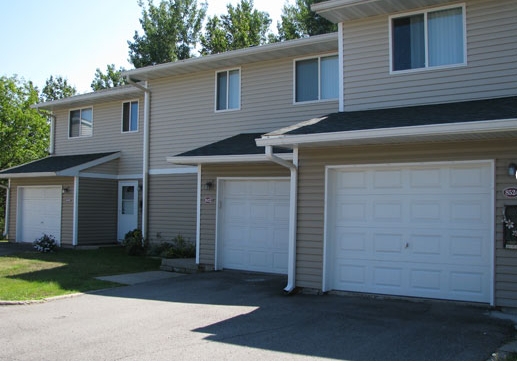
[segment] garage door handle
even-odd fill
[[[409,243],[406,242],[405,247],[406,248],[410,247],[409,246]]]

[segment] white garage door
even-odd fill
[[[493,170],[491,162],[466,162],[411,165],[349,167],[329,170],[328,240],[326,281],[328,289],[479,302],[490,302],[491,292],[493,253]]]
[[[61,187],[20,187],[18,193],[18,208],[17,233],[17,241],[22,242],[32,242],[44,234],[53,235],[59,244],[60,243],[61,223]]]
[[[233,269],[283,274],[287,274],[288,256],[289,195],[289,180],[225,180],[220,182],[218,218],[218,267]]]

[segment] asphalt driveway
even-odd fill
[[[225,271],[181,276],[54,300],[40,304],[0,306],[0,360],[108,360],[373,360],[488,360],[495,350],[514,336],[513,322],[491,317],[486,307],[446,302],[383,299],[358,296],[314,295],[302,294],[287,296],[282,293],[285,277]]]

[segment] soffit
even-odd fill
[[[389,14],[417,9],[425,7],[451,3],[451,0],[330,0],[324,2],[312,5],[311,9],[315,12],[324,17],[332,22],[336,23],[348,21],[375,16],[385,14]]]

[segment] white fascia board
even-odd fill
[[[22,173],[4,174],[0,174],[0,178],[6,178],[4,179],[11,178],[9,179],[24,178],[47,177],[55,177],[57,176],[56,172],[32,172],[28,173]]]
[[[109,162],[115,159],[120,158],[121,154],[120,151],[101,158],[67,169],[59,171],[55,174],[58,176],[79,176],[80,171],[94,167],[101,164]]]
[[[165,75],[174,75],[175,71],[187,68],[192,68],[190,72],[194,72],[197,70],[205,70],[204,67],[211,69],[219,63],[225,63],[230,62],[234,65],[248,62],[247,58],[254,55],[267,54],[272,55],[267,59],[270,60],[287,57],[292,57],[293,53],[298,54],[297,50],[305,50],[312,45],[316,45],[323,42],[336,42],[336,50],[338,47],[337,43],[338,39],[337,33],[335,32],[292,40],[267,44],[263,45],[228,51],[221,53],[202,56],[171,62],[134,69],[122,72],[122,76],[129,78],[135,81],[142,81],[162,77]],[[220,65],[214,68],[219,68],[224,67]]]
[[[125,86],[116,87],[88,93],[75,95],[70,97],[60,99],[52,101],[38,103],[30,106],[32,108],[45,110],[60,107],[64,108],[76,104],[92,104],[100,101],[101,102],[109,101],[114,98],[120,99],[127,95],[132,95],[136,93],[142,93],[139,89],[132,85],[123,85]]]
[[[257,146],[292,146],[296,145],[346,142],[377,139],[403,137],[420,137],[445,135],[444,136],[467,134],[498,133],[509,131],[517,132],[517,119],[506,119],[504,120],[496,120],[443,124],[416,126],[390,128],[363,130],[347,131],[324,133],[290,135],[264,136],[256,140]]]
[[[251,154],[249,155],[232,155],[210,156],[177,157],[167,157],[167,162],[169,163],[185,165],[199,164],[220,163],[241,163],[264,162],[268,162],[270,161],[265,154]],[[291,153],[285,153],[283,154],[275,154],[278,156],[286,160],[292,160],[293,154]]]

